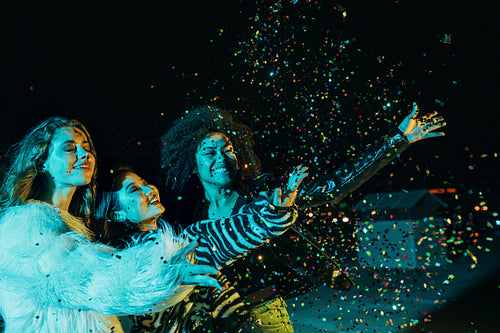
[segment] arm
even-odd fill
[[[410,144],[420,140],[445,135],[441,132],[432,132],[446,125],[441,117],[436,117],[437,112],[418,118],[418,107],[414,102],[412,112],[402,121],[400,125],[378,140],[365,151],[361,156],[346,163],[337,169],[328,171],[314,178],[306,184],[296,200],[299,207],[312,207],[327,203],[338,203],[364,183],[406,149]]]
[[[105,315],[139,314],[148,312],[154,308],[169,307],[186,295],[192,287],[182,285],[185,280],[184,269],[187,263],[186,254],[181,249],[185,240],[176,238],[169,229],[153,235],[148,241],[139,243],[133,242],[125,249],[121,251],[91,242],[80,234],[68,232],[63,222],[54,208],[44,203],[33,203],[6,211],[0,222],[0,268],[2,276],[14,292],[19,291],[20,295],[29,294],[43,305],[95,311]]]
[[[378,140],[357,158],[349,161],[343,165],[319,175],[306,184],[296,200],[299,207],[312,207],[327,203],[337,203],[344,199],[345,196],[354,191],[371,177],[378,171],[393,160],[396,156],[404,151],[410,145],[399,130],[393,129],[386,135]]]
[[[294,222],[297,216],[297,211],[293,206],[283,207],[272,206],[264,196],[259,196],[256,200],[249,204],[243,206],[237,214],[230,217],[218,220],[206,220],[198,222],[186,228],[184,232],[187,237],[191,239],[198,239],[199,245],[196,251],[196,257],[200,263],[209,264],[220,267],[235,259],[242,254],[260,245],[267,239],[280,235],[290,227]]]

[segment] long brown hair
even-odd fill
[[[56,130],[62,127],[74,127],[85,133],[90,146],[90,152],[96,159],[96,151],[88,131],[85,126],[76,120],[71,120],[61,117],[50,117],[31,129],[27,135],[19,142],[10,148],[7,157],[10,165],[4,177],[0,189],[0,204],[2,209],[24,204],[29,200],[44,200],[44,194],[52,183],[50,175],[43,169],[43,165],[47,159],[51,141]],[[95,195],[97,171],[95,167],[91,182],[87,185],[79,187],[74,194],[68,211],[73,215],[83,219],[84,225],[65,221],[72,230],[81,233],[90,238],[91,234],[87,227],[89,223],[90,213]]]
[[[131,173],[138,174],[135,170],[128,166],[123,165],[119,165],[112,169],[114,171],[99,180],[99,188],[96,195],[95,206],[92,213],[93,215],[90,226],[91,231],[95,234],[97,241],[120,248],[123,247],[127,239],[140,231],[136,224],[124,222],[115,222],[110,218],[113,212],[121,209],[119,201],[116,193],[121,187],[124,179],[127,173]]]

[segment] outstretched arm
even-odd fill
[[[364,183],[406,149],[411,143],[428,138],[443,136],[444,132],[433,132],[446,125],[442,117],[438,117],[436,112],[426,115],[422,117],[418,117],[418,107],[414,102],[412,112],[402,121],[400,125],[378,140],[356,159],[351,160],[339,167],[313,177],[310,180],[299,193],[296,204],[300,207],[312,207],[327,203],[338,203]]]

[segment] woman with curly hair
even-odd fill
[[[186,195],[180,195],[193,209],[179,209],[178,220],[187,224],[199,218],[224,216],[231,213],[255,195],[254,185],[262,180],[259,161],[253,151],[252,133],[247,126],[235,122],[229,112],[216,107],[202,106],[189,111],[174,123],[161,139],[162,149],[161,155],[166,187],[171,187]],[[243,323],[242,332],[294,332],[287,312],[284,298],[304,292],[321,283],[344,290],[352,285],[352,281],[327,264],[317,261],[305,269],[299,265],[289,268],[289,273],[272,274],[281,261],[277,256],[286,256],[287,249],[280,244],[290,244],[283,239],[284,235],[270,245],[259,248],[255,253],[235,262],[233,269],[224,271],[234,287],[234,293],[244,297],[251,319]],[[312,207],[327,203],[337,203],[357,188],[414,142],[427,138],[442,136],[442,132],[433,132],[445,125],[442,118],[435,113],[418,118],[418,107],[414,103],[412,112],[394,129],[377,141],[358,158],[315,178],[309,179],[301,191],[296,201],[299,207]],[[229,317],[234,313],[222,297],[213,302],[212,309],[217,309],[218,318]],[[318,253],[310,256],[314,258],[324,258],[326,254],[319,251],[321,247],[308,239],[310,249],[318,249]],[[293,284],[298,278],[290,272],[298,272],[302,286]],[[296,177],[289,177],[288,186],[293,186]]]
[[[186,256],[195,248],[196,242],[186,246],[186,239],[175,236],[171,228],[165,228],[160,232],[141,240],[134,240],[121,250],[93,242],[94,236],[88,227],[96,186],[96,153],[90,136],[86,128],[77,121],[59,117],[52,117],[42,122],[31,130],[12,150],[12,161],[1,186],[0,247],[0,312],[5,321],[5,332],[124,332],[116,316],[127,314],[140,314],[169,307],[185,297],[197,284],[219,288],[217,281],[208,275],[218,273],[211,266],[190,264]]]
[[[238,157],[238,164],[243,167],[238,169],[233,185],[237,187],[244,187],[246,183],[257,177],[261,174],[261,163],[254,151],[253,131],[246,125],[235,122],[230,112],[219,108],[208,106],[202,106],[186,112],[161,139],[162,144],[161,155],[162,167],[165,171],[166,178],[165,183],[176,192],[184,189],[189,181],[193,179],[192,175],[196,169],[196,161],[194,157],[198,149],[198,144],[207,137],[208,133],[224,133],[231,141],[233,150]]]

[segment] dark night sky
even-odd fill
[[[65,8],[29,7],[3,10],[0,49],[0,142],[2,149],[21,138],[25,130],[50,115],[62,115],[79,119],[88,126],[98,147],[101,161],[108,162],[119,159],[142,160],[144,165],[156,163],[150,152],[157,148],[155,138],[184,110],[196,104],[206,103],[215,89],[221,95],[215,104],[232,109],[246,109],[249,114],[267,114],[266,103],[257,99],[259,93],[233,80],[239,69],[231,65],[239,43],[249,32],[250,19],[263,2],[229,1],[224,5],[206,1],[198,3],[174,1],[165,6],[123,5],[112,8],[69,5]],[[500,118],[496,101],[498,95],[498,25],[493,17],[493,1],[400,1],[343,1],[349,14],[342,28],[344,35],[355,37],[357,45],[363,52],[351,52],[349,65],[356,63],[361,74],[353,78],[352,87],[361,86],[370,75],[401,61],[405,64],[401,74],[408,82],[408,100],[417,100],[425,111],[434,108],[436,98],[445,103],[439,110],[448,122],[447,137],[429,143],[418,143],[407,158],[420,159],[435,176],[435,185],[445,179],[453,185],[485,182],[490,177],[496,178],[490,185],[500,183],[492,171],[498,167],[498,158],[490,158],[498,149],[497,129]],[[311,1],[308,8],[322,6],[315,22],[319,26],[330,23],[324,8],[333,7],[333,2]],[[477,156],[488,154],[482,161],[469,162],[465,146]],[[467,167],[472,163],[481,164],[478,173],[468,174]],[[243,119],[258,131],[261,123],[252,123],[252,116]],[[451,35],[451,44],[439,42],[444,33]],[[383,64],[377,64],[377,56],[384,56]],[[313,42],[314,34],[301,36]],[[304,16],[312,15],[310,9],[303,9]]]

